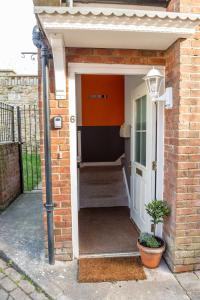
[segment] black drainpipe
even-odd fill
[[[48,245],[48,252],[49,262],[51,265],[55,263],[54,252],[54,231],[53,216],[53,212],[54,206],[52,198],[52,181],[51,158],[51,154],[50,131],[50,122],[49,103],[48,80],[48,61],[52,56],[47,43],[44,35],[40,29],[36,25],[33,29],[32,38],[34,44],[37,48],[41,50],[42,77],[43,102],[43,114],[44,136],[44,147],[45,169],[46,196],[46,201],[45,206],[47,214],[47,223]]]

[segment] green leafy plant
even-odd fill
[[[151,218],[151,222],[153,226],[153,234],[147,233],[141,233],[139,239],[140,244],[146,247],[153,248],[158,248],[160,247],[162,243],[160,239],[155,236],[156,230],[156,225],[160,223],[163,223],[164,217],[168,216],[170,213],[170,209],[167,203],[168,202],[166,202],[162,200],[153,200],[145,206],[146,210],[148,214]]]
[[[156,226],[156,225],[163,222],[164,217],[169,216],[170,212],[170,209],[166,201],[160,200],[153,200],[145,206],[146,210],[148,214],[151,218],[151,221],[153,225],[153,235],[155,238]]]
[[[148,233],[141,233],[139,239],[140,244],[146,247],[153,248],[159,248],[161,246],[161,242],[157,240],[154,236]]]
[[[9,267],[12,267],[13,266],[13,262],[10,258],[7,263],[8,268]]]

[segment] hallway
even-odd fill
[[[111,166],[94,166],[80,168],[80,206],[81,208],[79,212],[79,241],[80,253],[81,255],[94,254],[105,254],[134,252],[138,251],[136,243],[137,243],[138,233],[136,227],[130,219],[130,213],[128,205],[128,198],[121,165],[115,165]]]

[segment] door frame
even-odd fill
[[[71,198],[72,220],[72,237],[73,259],[77,259],[79,256],[79,242],[78,219],[78,212],[79,208],[78,199],[77,157],[77,128],[76,95],[76,75],[81,74],[118,75],[146,75],[149,70],[154,66],[152,65],[134,65],[112,64],[81,63],[68,63],[68,78],[69,84],[68,88],[69,94],[69,128],[70,134],[69,138],[70,148],[70,169],[71,191]],[[164,151],[164,108],[160,107],[158,115],[162,114],[158,118],[158,135],[157,152],[158,156],[157,183],[157,198],[163,199],[163,173]],[[165,66],[156,66],[161,72],[165,72]]]

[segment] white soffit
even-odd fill
[[[179,38],[186,38],[195,33],[196,26],[200,24],[200,14],[194,14],[173,13],[161,11],[148,11],[128,9],[94,8],[77,7],[73,8],[59,7],[35,7],[35,12],[38,16],[42,26],[48,36],[53,33],[57,33],[62,34],[64,41],[66,47],[85,47],[108,48],[112,48],[162,50],[166,49]]]

